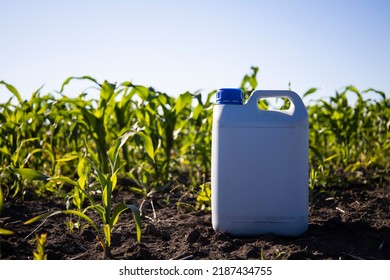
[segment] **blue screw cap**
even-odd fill
[[[243,103],[243,92],[238,88],[222,88],[217,91],[216,96],[216,104],[231,104],[242,105]]]

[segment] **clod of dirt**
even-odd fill
[[[148,224],[145,229],[145,233],[155,237],[159,237],[161,236],[161,232],[155,227],[156,226],[152,224]]]
[[[248,248],[246,250],[246,257],[249,258],[253,259],[254,258],[260,258],[260,249],[258,247],[248,246]]]
[[[194,229],[190,231],[187,235],[186,239],[188,243],[194,243],[198,242],[201,236],[200,232],[198,230]]]
[[[223,252],[225,253],[229,253],[233,251],[236,247],[231,242],[227,241],[226,241],[220,245],[218,249]]]
[[[215,240],[220,241],[231,241],[231,239],[229,235],[225,233],[221,232],[216,232],[215,236]]]

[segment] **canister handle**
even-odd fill
[[[290,100],[292,104],[290,107],[289,112],[290,110],[292,115],[298,114],[302,114],[302,113],[307,115],[307,111],[305,106],[302,100],[298,94],[292,91],[286,90],[257,90],[253,92],[252,93],[248,100],[246,104],[250,106],[256,106],[257,108],[258,101],[259,99],[264,98],[275,97],[286,98]]]

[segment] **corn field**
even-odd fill
[[[63,197],[67,210],[45,213],[30,220],[26,224],[61,213],[77,217],[72,224],[77,227],[85,222],[95,229],[105,254],[110,255],[111,234],[120,214],[126,210],[131,210],[137,227],[137,241],[141,239],[141,222],[138,205],[112,204],[111,198],[118,189],[118,181],[124,178],[131,181],[130,191],[145,197],[153,193],[162,193],[170,191],[178,185],[197,197],[196,205],[182,205],[193,210],[210,210],[211,130],[215,90],[207,94],[186,92],[174,97],[149,87],[126,82],[114,84],[107,81],[99,82],[90,76],[66,78],[57,96],[51,93],[43,94],[40,88],[27,100],[22,99],[16,87],[0,80],[0,94],[12,94],[11,98],[0,106],[0,213],[6,201],[28,197]],[[309,100],[318,89],[314,88],[300,94],[307,105],[310,128],[310,183],[308,187],[312,193],[339,187],[387,187],[390,180],[390,102],[385,93],[374,89],[360,91],[353,86],[348,86],[328,98]],[[77,83],[79,79],[87,81],[100,92],[98,99],[92,98],[86,91],[72,98],[62,94],[69,83]],[[252,66],[252,72],[244,76],[240,86],[246,98],[257,88],[257,68]],[[101,226],[88,217],[89,211],[95,211],[101,218]],[[266,108],[273,105],[262,99],[260,106]],[[0,229],[2,234],[12,234],[12,229]],[[357,97],[356,103],[349,100],[351,94]],[[282,108],[288,106],[289,100],[283,100]]]

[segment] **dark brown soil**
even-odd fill
[[[124,189],[114,195],[116,200],[141,205],[143,223],[141,244],[136,243],[134,220],[131,213],[124,212],[113,231],[112,238],[112,259],[152,259],[156,260],[171,259],[367,259],[390,259],[390,193],[388,189],[364,190],[335,190],[330,193],[318,193],[313,197],[310,209],[310,219],[308,231],[300,237],[290,238],[268,235],[255,238],[239,238],[216,232],[211,227],[211,214],[207,212],[192,212],[177,205],[178,201],[194,204],[196,199],[189,195],[178,194],[158,195],[145,199],[138,197]],[[94,260],[103,258],[102,248],[96,239],[96,234],[90,226],[81,230],[75,229],[71,234],[65,223],[68,216],[57,215],[31,225],[22,225],[25,221],[39,214],[53,210],[64,209],[65,205],[64,200],[37,199],[31,200],[6,202],[0,221],[0,227],[12,230],[16,233],[11,236],[0,236],[0,259],[32,259],[32,253],[36,248],[35,233],[47,233],[46,252],[49,259],[90,259]],[[98,218],[95,214],[94,219]]]

